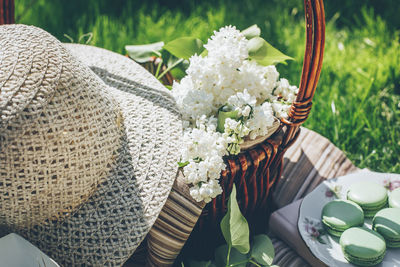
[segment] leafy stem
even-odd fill
[[[155,75],[159,81],[166,73],[167,73],[171,70],[178,65],[183,62],[184,59],[182,58],[180,59],[166,69],[158,76],[157,77],[158,73],[155,74],[157,75]]]
[[[231,266],[229,265],[230,257],[231,250],[231,247],[229,244],[228,249],[226,263],[226,267],[227,267]]]
[[[159,79],[162,77],[158,77],[159,73],[163,63],[163,59],[161,58],[160,57],[160,62],[158,64],[157,69],[155,75],[156,78]]]
[[[242,264],[247,263],[249,262],[248,258],[247,260],[235,263],[229,265],[229,267],[231,267],[238,266]]]
[[[259,264],[251,259],[249,259],[249,262],[259,267],[261,267],[263,266]]]

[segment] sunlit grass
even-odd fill
[[[372,1],[347,2],[342,11],[336,1],[326,1],[327,15],[327,31],[324,64],[311,115],[304,125],[325,136],[346,153],[349,158],[358,166],[386,172],[400,172],[400,69],[399,33],[389,21],[394,21],[398,18],[380,18],[367,4]],[[210,1],[197,2],[193,1],[173,1],[168,4],[159,4],[155,1],[97,1],[93,0],[81,1],[36,1],[27,12],[24,8],[33,0],[16,0],[16,8],[17,18],[21,16],[18,22],[37,25],[49,31],[63,41],[68,42],[63,34],[68,34],[76,41],[82,35],[89,32],[93,33],[91,44],[122,53],[126,44],[139,44],[160,41],[167,41],[182,36],[196,36],[204,40],[216,29],[227,24],[233,24],[242,29],[255,23],[262,27],[263,37],[282,51],[296,59],[287,65],[278,66],[280,73],[294,84],[298,84],[304,50],[304,26],[301,1],[220,1],[213,5]]]

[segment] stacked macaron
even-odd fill
[[[323,207],[321,217],[322,223],[327,232],[333,236],[340,237],[340,244],[345,258],[350,262],[359,266],[372,266],[382,262],[386,252],[386,247],[393,248],[400,248],[400,188],[392,191],[389,197],[386,189],[382,186],[378,184],[370,182],[362,182],[351,185],[347,193],[347,200],[334,200],[328,203]],[[364,218],[373,217],[372,224],[372,231],[364,226]],[[387,208],[388,202],[391,208]]]
[[[365,217],[372,217],[380,210],[387,206],[388,197],[386,189],[381,185],[371,182],[362,182],[356,183],[351,185],[347,193],[347,199],[356,203],[363,209]]]
[[[322,222],[325,227],[326,231],[330,234],[334,236],[340,237],[343,232],[351,227],[360,226],[364,225],[364,216],[363,211],[360,206],[353,202],[346,200],[335,200],[328,203],[323,207],[322,214]]]
[[[390,193],[389,200],[389,207],[394,208],[400,208],[400,188],[398,188],[394,190]]]
[[[386,241],[387,247],[396,248],[400,248],[400,208],[386,208],[381,210],[377,213],[373,219],[373,230],[377,232],[383,236]]]
[[[339,242],[342,248],[345,259],[354,264],[360,266],[371,266],[381,263],[385,255],[386,250],[386,246],[385,241],[380,234],[367,228],[361,227],[354,227],[347,230],[342,234]]]

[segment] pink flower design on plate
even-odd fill
[[[328,188],[325,193],[325,196],[329,198],[333,197],[335,195],[332,190]]]
[[[320,235],[319,230],[313,226],[309,225],[306,225],[305,228],[308,234],[313,237],[316,238]]]
[[[330,198],[337,197],[335,198],[340,198],[340,193],[341,195],[342,186],[340,185],[336,185],[335,184],[328,186],[328,187],[325,192],[325,197]]]
[[[319,221],[315,221],[312,219],[305,218],[304,220],[304,224],[305,230],[310,237],[315,240],[322,244],[326,244],[325,240],[322,238],[326,233],[326,232],[323,227],[321,222]]]
[[[383,183],[384,187],[388,189],[390,191],[392,191],[398,188],[400,188],[400,180],[395,180],[387,179],[383,181]]]

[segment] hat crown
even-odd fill
[[[88,68],[72,56],[69,52],[55,37],[36,27],[21,25],[0,26],[0,183],[0,223],[20,227],[32,225],[72,212],[95,191],[96,187],[107,175],[113,163],[120,137],[119,112],[118,107],[112,98],[108,95],[105,84]]]
[[[62,65],[61,51],[62,49],[60,42],[48,33],[38,28],[21,25],[4,25],[0,27],[0,86],[0,129],[6,127],[9,122],[23,112],[24,108],[29,108],[30,116],[40,113],[43,107],[54,92],[58,84],[60,77]]]

